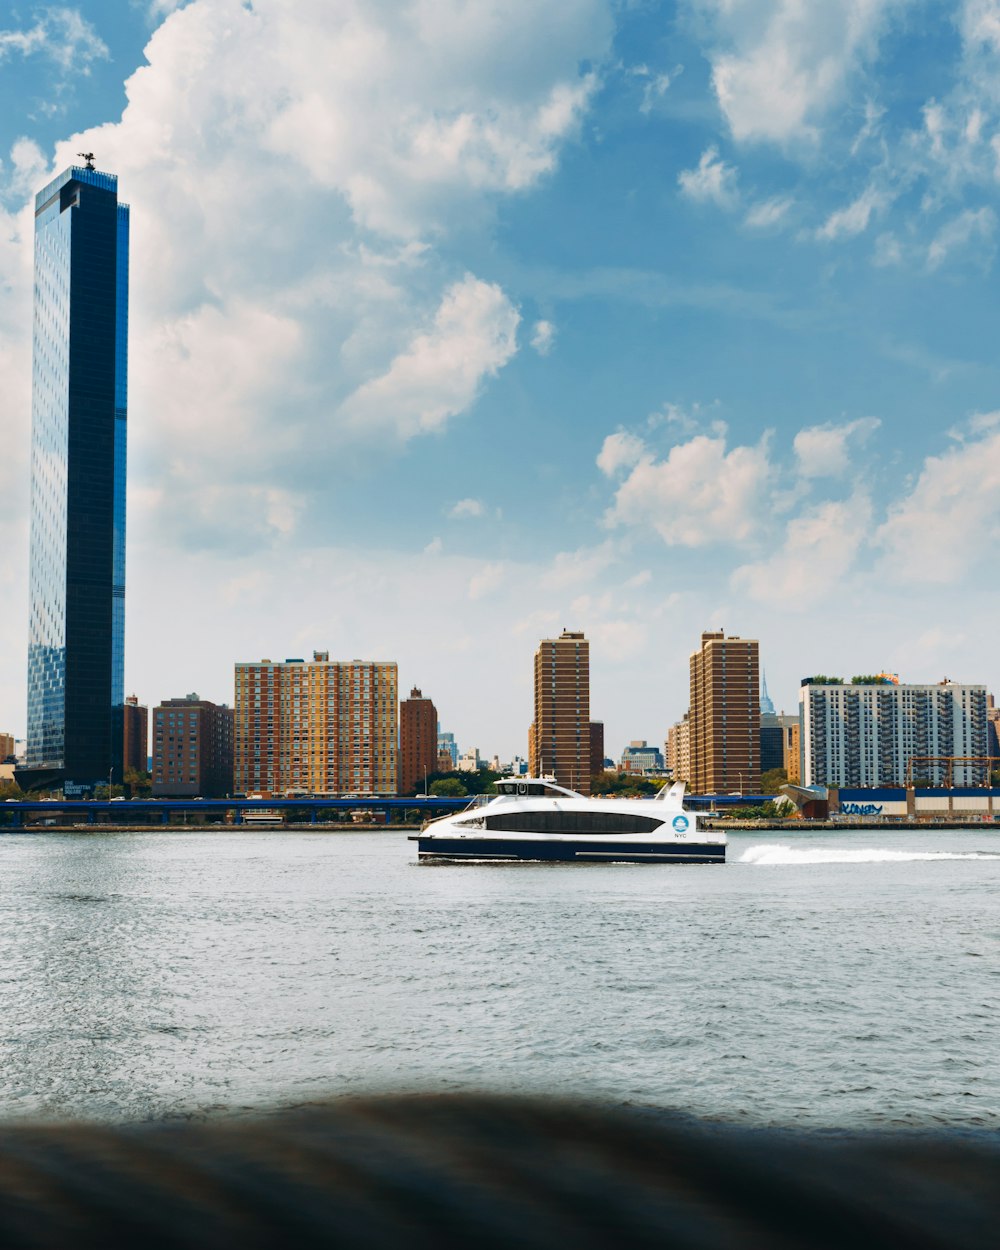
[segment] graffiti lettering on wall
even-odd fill
[[[883,805],[871,803],[842,803],[841,808],[842,814],[854,816],[876,816],[881,814],[883,810]]]

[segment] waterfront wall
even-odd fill
[[[942,816],[981,816],[985,818],[1000,818],[1000,788],[987,789],[970,787],[940,788],[911,788],[831,789],[829,793],[829,814],[856,817],[911,817],[929,819]]]

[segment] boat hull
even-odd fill
[[[725,843],[680,842],[676,843],[602,840],[597,838],[586,841],[501,838],[418,837],[418,857],[423,860],[492,860],[500,862],[524,861],[569,862],[666,863],[689,864],[725,863]]]

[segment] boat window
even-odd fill
[[[545,811],[541,812],[530,812],[496,813],[486,817],[486,828],[497,831],[531,833],[550,833],[567,835],[602,836],[652,832],[663,824],[660,819],[624,813],[607,812]]]

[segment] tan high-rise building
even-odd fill
[[[691,788],[696,793],[758,793],[760,781],[759,733],[760,721],[759,641],[732,636],[728,640],[722,630],[701,634],[701,648],[690,656],[690,722]]]
[[[674,724],[668,731],[666,758],[667,767],[671,772],[674,780],[683,780],[690,783],[691,777],[690,715],[686,712],[681,721]]]
[[[311,663],[301,659],[236,664],[235,674],[235,792],[277,794],[292,790],[315,794],[396,794],[398,721],[397,666],[394,662],[330,661],[328,652],[314,652]]]
[[[800,721],[798,716],[787,716],[783,714],[780,719],[782,727],[784,751],[784,765],[788,782],[798,784],[801,780]]]
[[[558,783],[586,794],[590,793],[590,760],[589,645],[582,632],[563,631],[559,638],[543,640],[534,658],[534,721],[529,731],[529,770],[533,776],[553,775]]]
[[[420,689],[413,687],[409,698],[399,703],[399,727],[398,792],[402,795],[412,795],[418,788],[423,790],[427,774],[436,772],[438,761],[437,712],[432,700],[423,697]]]
[[[9,757],[13,757],[15,753],[15,739],[13,735],[5,733],[0,733],[0,763],[3,763]]]

